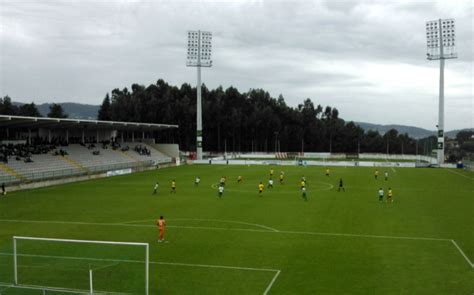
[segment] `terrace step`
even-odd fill
[[[28,180],[28,179],[22,175],[18,173],[9,167],[5,165],[2,163],[0,163],[0,170],[1,170],[10,175],[14,177],[23,182],[29,181]]]
[[[81,164],[74,160],[66,156],[59,156],[60,159],[68,163],[73,166],[79,170],[89,173],[90,172],[89,169],[86,168],[81,165]]]
[[[140,160],[140,159],[127,153],[122,151],[119,149],[115,150],[114,151],[122,155],[135,162],[139,162]]]

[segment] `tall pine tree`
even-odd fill
[[[98,120],[110,120],[112,119],[110,113],[111,102],[110,99],[109,94],[107,93],[98,112]]]

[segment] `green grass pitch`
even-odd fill
[[[374,179],[372,168],[331,168],[330,177],[325,176],[323,167],[274,166],[274,189],[265,189],[260,198],[256,189],[259,182],[267,183],[271,166],[195,166],[184,166],[8,194],[0,199],[0,282],[7,285],[13,283],[12,235],[56,238],[137,242],[150,243],[150,294],[294,294],[474,294],[474,174],[458,170],[434,169],[388,168],[389,180],[385,181],[381,167],[378,181]],[[76,289],[88,289],[88,268],[95,268],[94,286],[99,290],[132,293],[143,292],[144,269],[142,248],[101,247],[22,242],[19,247],[19,283]],[[153,221],[161,215],[167,220],[165,243],[157,243],[157,229]],[[393,187],[394,203],[378,202],[377,190]],[[224,197],[219,200],[215,186],[221,176],[227,176]],[[0,287],[1,294],[40,294],[40,292]],[[299,187],[299,179],[306,176],[308,201],[303,201]],[[173,178],[177,183],[177,194],[170,194],[170,183]],[[339,178],[343,178],[346,192],[337,192]],[[277,180],[281,169],[285,171],[285,182],[281,186]],[[155,181],[160,183],[158,195],[151,195]],[[193,182],[196,175],[202,178],[198,188]],[[243,175],[243,183],[237,184],[237,175]]]

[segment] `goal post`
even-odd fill
[[[22,284],[19,272],[20,265],[18,260],[22,257],[30,259],[48,259],[40,266],[34,265],[28,266],[24,266],[30,269],[35,267],[44,268],[44,264],[52,269],[57,268],[61,268],[61,264],[57,262],[63,260],[79,262],[84,266],[87,262],[87,269],[80,269],[81,273],[84,272],[84,277],[87,277],[87,286],[84,286],[90,294],[94,294],[93,280],[94,272],[90,262],[99,263],[104,263],[104,265],[97,267],[97,271],[112,267],[116,267],[115,272],[110,271],[102,277],[110,276],[110,272],[115,274],[121,270],[132,271],[142,263],[144,264],[144,287],[140,293],[149,294],[149,243],[87,240],[68,239],[37,237],[17,236],[13,236],[13,277],[15,286],[21,286]],[[24,244],[28,244],[23,247],[27,249],[28,253],[22,253],[19,248]],[[82,255],[96,253],[99,257],[87,257]],[[123,255],[125,258],[120,257],[119,259],[112,255]],[[77,278],[63,278],[63,280],[73,280]],[[143,260],[137,259],[138,255],[145,258]],[[120,264],[127,264],[119,268],[116,266]],[[68,268],[77,271],[79,268]],[[109,293],[120,293],[118,292],[106,292]],[[104,258],[99,255],[108,256]],[[119,249],[111,250],[115,247]],[[133,250],[128,250],[132,248],[136,248]],[[142,250],[136,250],[142,247]],[[131,264],[136,267],[130,267]]]

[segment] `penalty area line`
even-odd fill
[[[96,258],[90,257],[66,256],[45,255],[29,254],[17,254],[18,257],[48,258],[60,259],[69,260],[78,260],[93,261],[106,262],[129,263],[144,263],[146,262],[141,260],[125,259]],[[280,271],[277,269],[244,267],[234,266],[219,265],[201,264],[182,263],[174,262],[169,262],[149,261],[150,264],[167,265],[185,266],[192,267],[213,268],[252,271],[275,272]],[[0,256],[13,256],[13,253],[4,252],[0,252]]]
[[[267,287],[263,294],[263,295],[267,295],[271,289],[276,280],[279,275],[281,271],[279,270],[278,270]]]
[[[247,225],[261,228],[269,231],[278,232],[278,230],[274,228],[259,224],[239,221],[230,220],[216,219],[191,218],[171,218],[173,219],[168,219],[166,220],[177,221],[199,221],[210,222],[229,223],[234,224]],[[116,224],[130,224],[147,222],[151,223],[154,221],[151,219],[147,219],[143,220],[139,220],[120,222]]]
[[[466,261],[471,267],[472,268],[474,268],[474,262],[473,264],[464,252],[458,245],[455,241],[456,240],[451,240],[452,244],[457,248],[460,253],[464,258]]]
[[[36,290],[43,291],[43,295],[45,291],[59,292],[63,293],[78,294],[90,294],[89,290],[75,289],[70,288],[50,287],[37,285],[25,284],[17,284],[17,285],[9,283],[0,282],[0,287],[5,287],[5,289],[0,289],[0,292],[3,292],[9,289],[19,289]],[[101,294],[122,295],[133,295],[129,293],[112,292],[109,292],[97,290],[96,291],[97,294]]]

